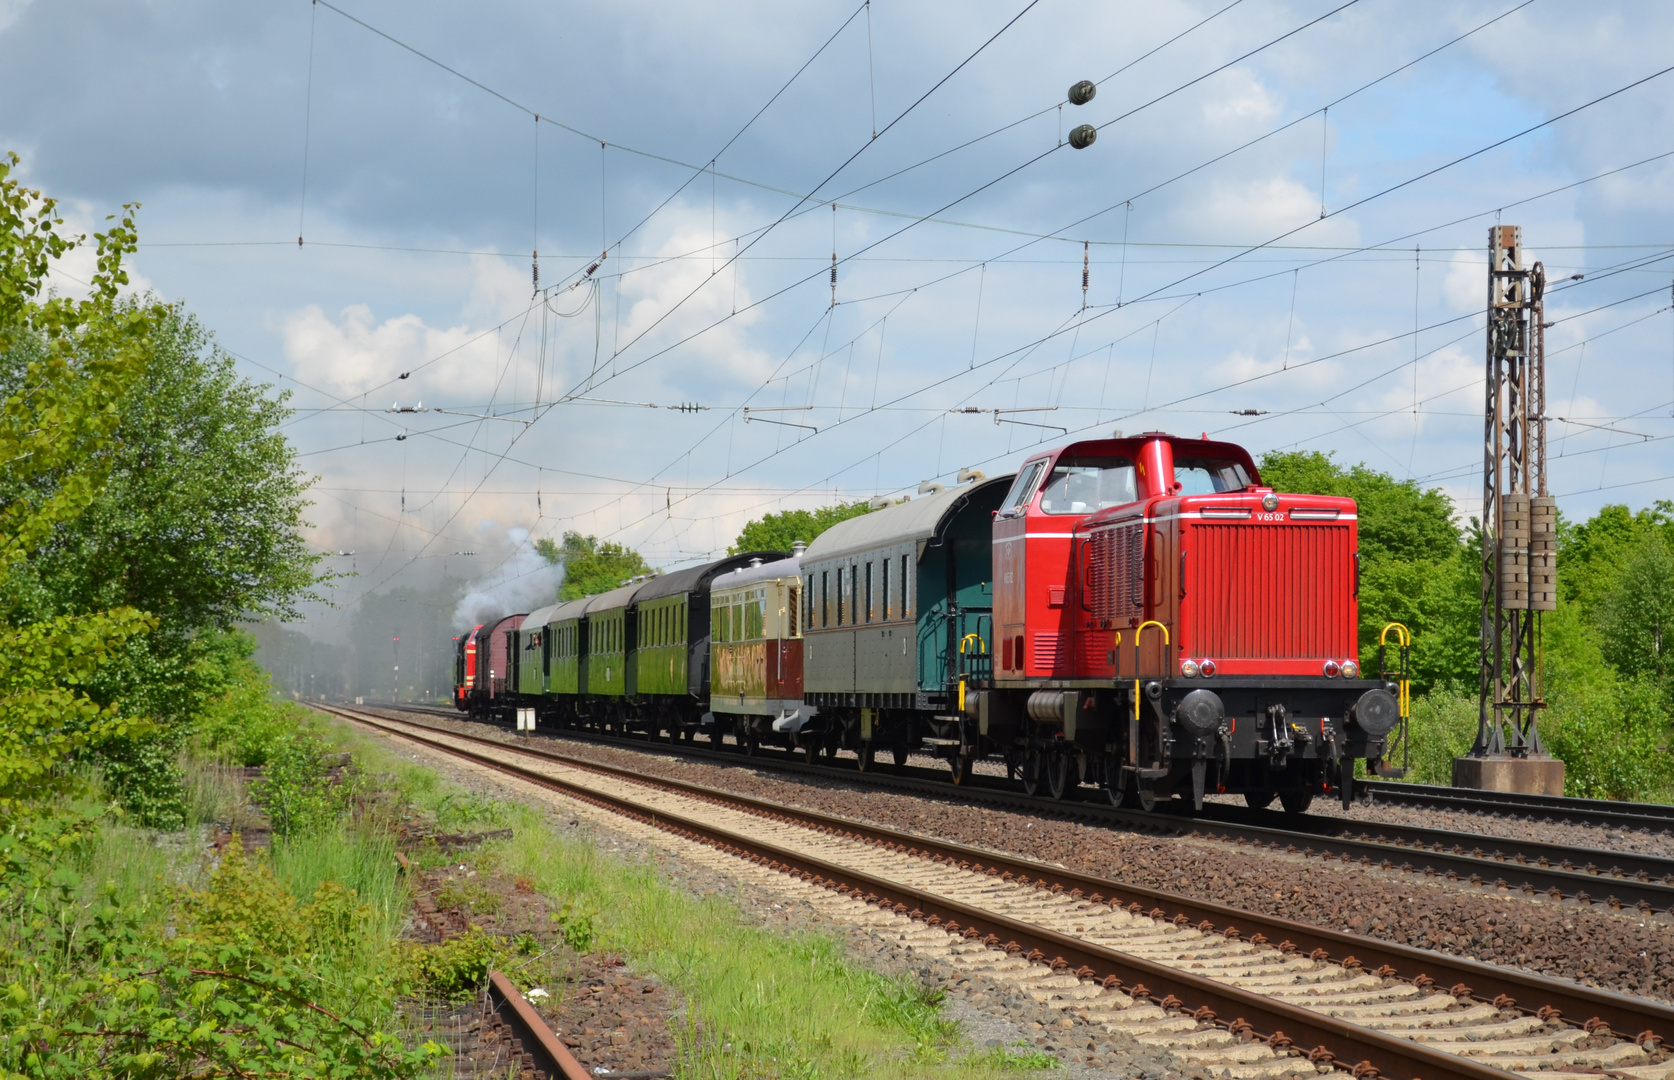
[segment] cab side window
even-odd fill
[[[1011,517],[1022,513],[1031,497],[1046,465],[1045,459],[1028,463],[1018,475],[1000,508],[999,517]]]

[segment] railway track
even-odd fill
[[[1026,985],[1034,998],[1128,1034],[1223,1075],[1250,1078],[1304,1075],[1333,1064],[1364,1080],[1379,1075],[1446,1080],[1503,1078],[1508,1071],[1541,1078],[1595,1076],[1602,1070],[1640,1080],[1670,1080],[1674,1064],[1661,1045],[1674,1037],[1674,1007],[1098,878],[1027,860],[925,838],[478,736],[444,731],[413,721],[334,708],[338,715],[767,866],[801,887],[834,890],[884,913],[909,914],[924,925],[915,944],[971,972],[992,972]]]
[[[1034,814],[1063,817],[1155,835],[1208,836],[1243,845],[1292,852],[1469,883],[1485,889],[1509,890],[1619,909],[1674,913],[1674,859],[1631,853],[1417,827],[1359,821],[1322,815],[1289,815],[1212,803],[1196,816],[1172,807],[1163,813],[1111,807],[1088,800],[1059,800],[1027,795],[995,778],[978,775],[957,788],[947,782],[945,771],[910,767],[862,772],[836,765],[809,765],[784,753],[759,751],[749,762],[800,775],[834,777],[914,794],[966,801]],[[565,728],[564,738],[736,765],[740,754],[694,743],[666,744]],[[462,720],[452,709],[389,706],[398,710]]]
[[[1448,809],[1549,820],[1555,822],[1588,824],[1639,830],[1674,831],[1674,806],[1654,803],[1639,803],[1540,795],[1378,781],[1367,781],[1360,784],[1374,802]]]

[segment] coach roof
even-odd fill
[[[975,492],[1009,485],[1013,476],[1007,475],[960,486],[879,509],[838,523],[819,535],[802,556],[803,565],[856,553],[934,537]]]

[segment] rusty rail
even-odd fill
[[[521,1067],[519,1075],[530,1075],[558,1080],[595,1080],[569,1051],[518,989],[500,971],[490,971],[487,990],[488,1000],[496,1022],[505,1026],[521,1051]]]

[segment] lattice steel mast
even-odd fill
[[[1543,303],[1544,273],[1540,263],[1524,269],[1520,227],[1494,226],[1489,233],[1488,306],[1481,579],[1481,655],[1478,735],[1470,757],[1546,757],[1538,732],[1538,710],[1544,706],[1540,674],[1541,612],[1555,610],[1556,508],[1547,490]]]

